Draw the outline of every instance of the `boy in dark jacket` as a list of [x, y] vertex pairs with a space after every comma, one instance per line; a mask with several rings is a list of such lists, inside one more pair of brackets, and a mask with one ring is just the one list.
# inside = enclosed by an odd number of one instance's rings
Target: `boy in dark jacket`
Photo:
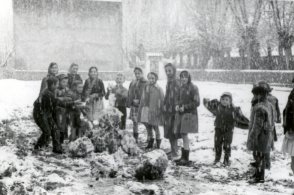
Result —
[[116, 78], [116, 86], [112, 87], [114, 88], [108, 87], [107, 92], [104, 98], [108, 100], [109, 98], [110, 93], [116, 94], [115, 95], [116, 100], [115, 103], [115, 107], [123, 114], [121, 118], [120, 127], [120, 129], [125, 129], [126, 127], [127, 106], [128, 91], [123, 85], [125, 79], [123, 74], [119, 73]]
[[[241, 118], [243, 121], [245, 129], [248, 124], [249, 120], [244, 116], [239, 108], [234, 107], [232, 100], [232, 93], [226, 92], [221, 95], [220, 101], [216, 100], [209, 101], [208, 99], [204, 99], [204, 106], [211, 112], [216, 116], [215, 123], [215, 137], [214, 141], [215, 155], [215, 159], [214, 164], [219, 163], [222, 153], [222, 147], [225, 153], [223, 165], [228, 166], [229, 164], [229, 159], [231, 155], [231, 145], [233, 137], [233, 130], [237, 120]], [[247, 121], [247, 125], [246, 124]]]
[[272, 104], [268, 100], [268, 92], [267, 88], [263, 85], [258, 82], [253, 88], [252, 92], [254, 95], [251, 112], [247, 145], [248, 150], [255, 152], [256, 164], [256, 170], [252, 180], [250, 180], [250, 183], [264, 183], [264, 178], [266, 163], [266, 155], [271, 152], [273, 140], [274, 120], [274, 110]]
[[[57, 120], [57, 124], [60, 131], [60, 142], [63, 143], [64, 141], [64, 139], [68, 138], [68, 134], [69, 116], [69, 110], [65, 108], [58, 106], [57, 106], [56, 110]], [[63, 74], [62, 74], [58, 76], [59, 82], [59, 86], [56, 91], [56, 95], [57, 99], [63, 102], [70, 101], [72, 100], [72, 92], [68, 87], [68, 79], [67, 75]]]
[[42, 134], [38, 140], [35, 146], [35, 149], [38, 149], [42, 147], [47, 143], [49, 142], [50, 135], [52, 136], [53, 146], [53, 152], [61, 154], [62, 152], [62, 147], [60, 141], [60, 130], [58, 129], [56, 115], [57, 117], [56, 112], [57, 106], [59, 106], [67, 108], [74, 106], [74, 102], [70, 101], [66, 102], [58, 100], [55, 96], [56, 91], [58, 84], [58, 79], [54, 77], [50, 78], [48, 78], [47, 83], [47, 88], [42, 95], [42, 100], [41, 104], [40, 109], [42, 112], [39, 123], [42, 126], [41, 131], [42, 129]]

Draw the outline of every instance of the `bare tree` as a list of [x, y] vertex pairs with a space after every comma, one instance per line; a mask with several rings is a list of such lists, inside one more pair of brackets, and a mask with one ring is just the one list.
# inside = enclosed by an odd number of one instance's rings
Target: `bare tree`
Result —
[[271, 0], [270, 3], [272, 8], [273, 14], [274, 23], [275, 25], [279, 43], [279, 55], [281, 59], [283, 55], [283, 49], [285, 53], [286, 63], [286, 67], [283, 67], [287, 69], [294, 68], [290, 66], [290, 64], [292, 56], [292, 52], [291, 50], [294, 39], [293, 33], [294, 17], [294, 2], [292, 1], [285, 1]]
[[[242, 0], [226, 0], [229, 4], [237, 26], [241, 40], [240, 49], [241, 56], [244, 60], [246, 54], [247, 56], [247, 62], [243, 64], [245, 64], [244, 68], [258, 68], [259, 64], [259, 43], [257, 39], [258, 26], [261, 18], [262, 10], [264, 4], [263, 0], [250, 1]], [[253, 8], [252, 12], [248, 11]]]

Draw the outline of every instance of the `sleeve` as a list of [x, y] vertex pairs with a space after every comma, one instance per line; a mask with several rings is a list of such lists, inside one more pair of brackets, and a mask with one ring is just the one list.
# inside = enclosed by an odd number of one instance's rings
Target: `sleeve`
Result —
[[257, 109], [255, 113], [253, 118], [252, 129], [250, 132], [250, 136], [252, 138], [250, 139], [257, 140], [258, 136], [263, 132], [265, 121], [266, 123], [266, 113], [261, 109]]
[[87, 86], [89, 85], [88, 80], [86, 80], [83, 88], [82, 95], [82, 100], [85, 101], [88, 97], [87, 91], [89, 87]]
[[164, 94], [162, 88], [159, 88], [160, 96], [160, 110], [163, 110], [164, 102]]
[[209, 100], [205, 98], [204, 97], [203, 102], [205, 107], [214, 115], [218, 114], [217, 113], [218, 107], [220, 103], [217, 99]]
[[191, 93], [190, 95], [191, 99], [189, 103], [182, 106], [184, 106], [184, 109], [192, 110], [197, 108], [200, 104], [200, 99], [198, 89], [196, 86], [192, 86], [194, 87], [191, 87]]
[[46, 77], [42, 79], [41, 85], [40, 89], [39, 96], [41, 96], [43, 92], [47, 87], [47, 78]]
[[133, 82], [131, 82], [129, 86], [128, 94], [127, 101], [127, 105], [129, 108], [132, 104], [133, 96], [132, 98], [133, 88], [132, 90], [133, 86]]

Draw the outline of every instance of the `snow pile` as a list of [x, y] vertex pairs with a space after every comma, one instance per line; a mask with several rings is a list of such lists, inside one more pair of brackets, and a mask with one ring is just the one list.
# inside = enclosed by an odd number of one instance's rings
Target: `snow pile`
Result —
[[117, 176], [118, 169], [118, 165], [114, 157], [114, 155], [110, 155], [106, 153], [102, 153], [102, 154], [97, 155], [92, 159], [90, 163], [91, 167], [91, 172], [92, 176], [96, 178], [97, 181], [100, 178], [110, 177], [112, 178]]
[[69, 145], [69, 152], [72, 156], [73, 157], [85, 157], [90, 154], [90, 153], [94, 151], [94, 147], [90, 139], [86, 137], [81, 137], [83, 138], [79, 138], [73, 142], [72, 141]]
[[132, 133], [125, 131], [120, 131], [120, 134], [122, 138], [121, 143], [122, 150], [127, 153], [127, 154], [131, 156], [135, 156], [139, 154], [141, 152], [140, 149], [136, 143], [136, 141], [133, 136]]
[[137, 182], [133, 182], [131, 181], [127, 183], [127, 187], [132, 193], [137, 194], [145, 194], [160, 195], [161, 193], [160, 189], [157, 185], [151, 184], [153, 185], [148, 185]]
[[100, 152], [107, 151], [111, 154], [116, 152], [119, 146], [119, 139], [120, 139], [118, 131], [119, 131], [119, 127], [120, 119], [122, 114], [116, 108], [112, 107], [108, 107], [107, 109], [103, 110], [98, 121], [98, 124], [95, 125], [93, 131], [93, 136], [92, 141], [94, 145], [95, 151], [96, 152]]
[[153, 180], [163, 178], [163, 176], [167, 168], [168, 164], [168, 160], [167, 156], [163, 150], [153, 150], [153, 151], [146, 153], [142, 155], [142, 163], [136, 168], [136, 172], [135, 177], [139, 180], [145, 180], [145, 179], [149, 180]]
[[19, 160], [18, 161], [17, 157], [10, 148], [3, 146], [5, 147], [1, 147], [0, 154], [0, 178], [7, 177], [11, 177], [13, 172], [16, 172], [17, 170], [16, 166], [18, 165], [16, 164]]

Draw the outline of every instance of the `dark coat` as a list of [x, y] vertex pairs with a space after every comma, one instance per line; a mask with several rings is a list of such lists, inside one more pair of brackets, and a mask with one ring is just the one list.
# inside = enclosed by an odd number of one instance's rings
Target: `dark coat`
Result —
[[293, 89], [288, 97], [288, 100], [285, 108], [283, 112], [283, 118], [284, 134], [285, 134], [289, 131], [290, 131], [294, 132], [294, 89]]
[[143, 78], [139, 80], [134, 80], [130, 83], [129, 87], [128, 96], [128, 107], [139, 107], [139, 105], [140, 103], [136, 105], [132, 101], [136, 99], [140, 101], [143, 93], [143, 91], [148, 82], [147, 81], [147, 80]]
[[78, 74], [72, 74], [68, 73], [68, 85], [69, 89], [73, 90], [73, 84], [77, 81], [83, 82], [83, 81], [80, 75]]
[[206, 99], [204, 99], [204, 105], [215, 117], [216, 115], [215, 124], [215, 128], [218, 128], [224, 130], [232, 130], [235, 126], [242, 129], [248, 129], [249, 127], [249, 121], [243, 114], [240, 108], [241, 107], [229, 106], [231, 107], [226, 107], [222, 106], [220, 102], [216, 99], [214, 99], [210, 101]]
[[164, 137], [168, 139], [175, 138], [181, 138], [181, 137], [180, 133], [174, 133], [175, 117], [176, 113], [175, 108], [178, 101], [180, 90], [181, 85], [180, 84], [180, 80], [176, 78], [176, 75], [173, 79], [169, 79], [166, 86], [166, 93], [164, 99], [163, 105], [164, 117]]
[[273, 141], [274, 119], [274, 110], [272, 104], [267, 100], [262, 100], [264, 101], [257, 102], [253, 107], [251, 110], [248, 138], [247, 142], [247, 146], [248, 150], [260, 152], [265, 153], [269, 153], [271, 150]]
[[82, 94], [83, 100], [85, 100], [90, 97], [90, 95], [96, 94], [95, 95], [97, 96], [96, 99], [102, 99], [105, 95], [105, 89], [103, 81], [101, 79], [97, 78], [93, 80], [92, 81], [89, 77], [85, 82], [83, 89], [83, 93]]
[[180, 89], [180, 93], [178, 97], [177, 105], [184, 108], [184, 112], [178, 112], [176, 119], [178, 131], [181, 133], [198, 133], [198, 115], [197, 108], [200, 104], [200, 100], [198, 87], [192, 83], [188, 83], [187, 85], [182, 85]]
[[268, 101], [273, 105], [274, 111], [274, 119], [276, 123], [280, 123], [281, 121], [281, 115], [279, 106], [279, 102], [277, 98], [274, 96], [270, 94], [268, 96]]

